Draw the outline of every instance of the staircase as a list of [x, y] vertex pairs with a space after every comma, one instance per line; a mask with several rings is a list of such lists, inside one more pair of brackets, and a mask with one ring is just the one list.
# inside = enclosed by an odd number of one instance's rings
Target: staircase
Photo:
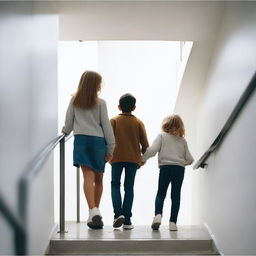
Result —
[[114, 229], [108, 225], [101, 230], [91, 230], [87, 228], [86, 223], [66, 222], [66, 229], [68, 232], [63, 234], [55, 233], [50, 242], [49, 248], [47, 255], [99, 255], [218, 255], [218, 253], [211, 238], [206, 230], [203, 226], [179, 226], [179, 230], [176, 232], [170, 232], [167, 226], [161, 226], [160, 231], [152, 231], [150, 226], [135, 226], [134, 230], [128, 231], [120, 229]]

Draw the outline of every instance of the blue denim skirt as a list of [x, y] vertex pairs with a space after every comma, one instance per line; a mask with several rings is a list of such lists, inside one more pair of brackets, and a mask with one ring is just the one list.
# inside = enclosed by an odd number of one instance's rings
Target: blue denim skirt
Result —
[[100, 172], [104, 172], [105, 167], [105, 163], [106, 147], [105, 139], [101, 137], [85, 135], [75, 135], [74, 138], [73, 162], [73, 165], [77, 167], [81, 166], [85, 166], [89, 167], [95, 171]]

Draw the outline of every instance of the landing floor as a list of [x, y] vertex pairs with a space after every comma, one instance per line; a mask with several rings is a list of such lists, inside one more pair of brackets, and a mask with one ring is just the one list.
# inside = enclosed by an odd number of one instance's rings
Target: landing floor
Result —
[[104, 228], [100, 230], [92, 230], [88, 228], [85, 222], [78, 223], [74, 222], [66, 222], [66, 228], [67, 233], [60, 234], [56, 232], [51, 239], [56, 240], [94, 240], [160, 240], [158, 239], [165, 240], [212, 240], [204, 226], [178, 226], [178, 231], [169, 231], [168, 226], [161, 226], [159, 231], [153, 231], [150, 226], [137, 226], [132, 230], [123, 230], [122, 228], [116, 229], [110, 226], [104, 226]]

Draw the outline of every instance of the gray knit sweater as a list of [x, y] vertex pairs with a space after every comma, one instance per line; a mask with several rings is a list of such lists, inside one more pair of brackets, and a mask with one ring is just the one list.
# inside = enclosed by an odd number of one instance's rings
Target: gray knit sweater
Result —
[[73, 131], [75, 136], [77, 134], [85, 135], [96, 136], [105, 138], [107, 146], [107, 152], [112, 155], [114, 150], [115, 144], [115, 140], [113, 132], [112, 127], [109, 120], [108, 115], [106, 103], [103, 99], [99, 98], [99, 104], [95, 107], [91, 109], [81, 109], [73, 106], [74, 97], [72, 97], [67, 110], [66, 115], [65, 124], [63, 128], [62, 127], [62, 132], [68, 135]]
[[156, 138], [150, 147], [148, 147], [145, 153], [142, 157], [142, 162], [146, 162], [148, 159], [156, 155], [157, 151], [158, 153], [158, 162], [159, 166], [166, 165], [175, 165], [184, 166], [192, 164], [194, 160], [190, 152], [189, 151], [187, 143], [185, 139], [181, 137], [175, 136], [168, 133], [162, 132]]

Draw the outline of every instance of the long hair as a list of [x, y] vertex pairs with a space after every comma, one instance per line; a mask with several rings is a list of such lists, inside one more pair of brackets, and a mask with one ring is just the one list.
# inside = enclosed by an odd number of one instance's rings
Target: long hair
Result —
[[85, 71], [81, 76], [77, 91], [75, 94], [73, 104], [76, 107], [84, 109], [89, 109], [95, 107], [98, 103], [98, 92], [100, 91], [101, 87], [102, 78], [101, 75], [96, 72], [92, 71]]
[[184, 124], [180, 116], [178, 115], [172, 115], [167, 117], [163, 120], [162, 127], [162, 131], [169, 133], [176, 136], [183, 137], [185, 136], [185, 131]]

